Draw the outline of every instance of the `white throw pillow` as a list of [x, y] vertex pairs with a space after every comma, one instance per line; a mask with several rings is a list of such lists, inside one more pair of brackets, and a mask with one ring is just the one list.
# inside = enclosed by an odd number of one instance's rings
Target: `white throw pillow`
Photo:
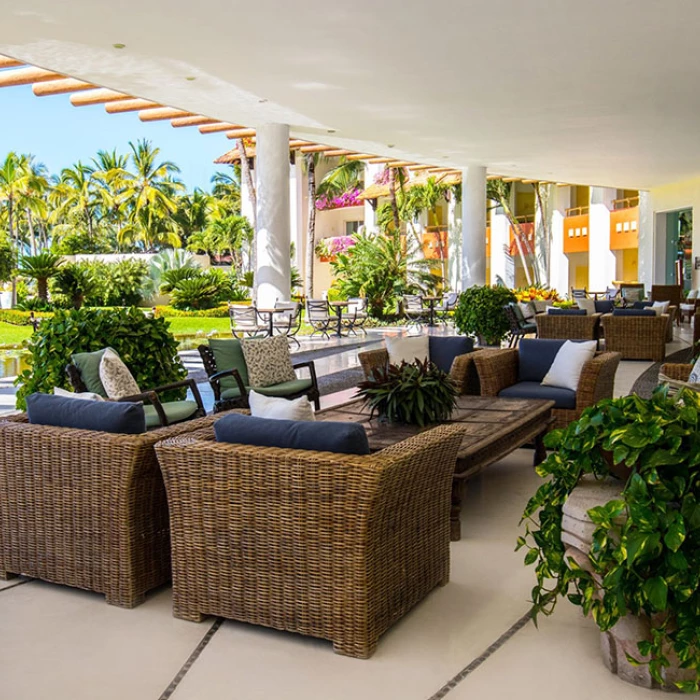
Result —
[[694, 384], [700, 384], [700, 356], [695, 363], [689, 375], [688, 382]]
[[105, 399], [98, 394], [91, 392], [84, 392], [78, 393], [65, 390], [59, 387], [55, 387], [53, 391], [54, 395], [72, 399], [85, 400], [104, 401]]
[[688, 293], [686, 299], [691, 300], [695, 300], [698, 296], [698, 290], [694, 289], [690, 289]]
[[120, 358], [117, 353], [110, 348], [107, 348], [104, 353], [100, 362], [99, 371], [100, 379], [103, 385], [108, 398], [117, 400], [124, 397], [142, 393], [133, 376], [127, 367]]
[[657, 316], [668, 313], [668, 310], [670, 303], [669, 301], [654, 301], [651, 308], [653, 309]]
[[579, 309], [584, 309], [587, 315], [591, 315], [596, 313], [595, 304], [595, 300], [587, 298], [580, 298], [576, 300]]
[[595, 356], [597, 342], [593, 341], [575, 342], [567, 340], [559, 350], [549, 370], [542, 381], [542, 385], [558, 387], [576, 391], [578, 386], [584, 364]]
[[386, 338], [386, 343], [390, 364], [400, 365], [403, 360], [408, 363], [412, 363], [417, 359], [423, 361], [429, 358], [429, 337], [427, 334], [418, 336]]
[[280, 397], [269, 397], [250, 389], [248, 396], [249, 405], [252, 416], [273, 419], [305, 421], [316, 421], [313, 404], [304, 396], [291, 400]]

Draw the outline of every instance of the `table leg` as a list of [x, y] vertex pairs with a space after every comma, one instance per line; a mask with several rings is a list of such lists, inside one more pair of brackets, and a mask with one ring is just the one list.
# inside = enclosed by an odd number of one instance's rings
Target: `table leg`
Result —
[[429, 323], [430, 327], [435, 325], [434, 317], [435, 303], [433, 300], [429, 301]]
[[544, 439], [545, 431], [536, 436], [535, 441], [535, 448], [533, 464], [537, 466], [545, 460], [547, 456], [547, 452], [544, 443]]
[[450, 541], [459, 541], [461, 538], [461, 525], [460, 518], [462, 502], [463, 486], [462, 480], [458, 479], [453, 479], [452, 483], [451, 500], [450, 527]]
[[269, 336], [272, 337], [274, 329], [273, 324], [273, 315], [271, 312], [269, 315]]

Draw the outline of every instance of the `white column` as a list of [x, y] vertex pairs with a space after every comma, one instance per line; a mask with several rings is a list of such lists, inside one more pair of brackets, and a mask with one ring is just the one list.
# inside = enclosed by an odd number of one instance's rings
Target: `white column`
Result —
[[[376, 212], [369, 200], [364, 200], [364, 222], [366, 233], [373, 233], [377, 231], [376, 218]], [[377, 164], [365, 164], [364, 179], [364, 188], [366, 189], [373, 184], [375, 176], [383, 169], [383, 165]]]
[[664, 283], [665, 277], [665, 217], [661, 217], [661, 227], [664, 231], [660, 232], [657, 225], [656, 236], [657, 241], [662, 241], [655, 254], [654, 219], [654, 214], [651, 204], [651, 198], [648, 192], [639, 191], [638, 249], [638, 280], [644, 283], [648, 291], [654, 282]]
[[592, 187], [589, 220], [589, 276], [588, 289], [592, 291], [605, 291], [616, 277], [616, 261], [614, 253], [610, 249], [610, 210], [612, 202], [616, 195], [616, 190], [606, 188]]
[[257, 221], [257, 268], [256, 272], [257, 304], [261, 307], [272, 307], [277, 299], [288, 299], [290, 294], [290, 201], [289, 178], [289, 126], [281, 124], [266, 124], [257, 127], [256, 158]]
[[448, 201], [448, 285], [451, 290], [459, 290], [461, 287], [461, 245], [462, 241], [461, 232], [461, 220], [457, 205], [457, 198], [452, 193]]
[[491, 256], [490, 265], [491, 279], [486, 282], [495, 284], [499, 277], [508, 287], [513, 287], [515, 282], [512, 273], [512, 266], [509, 266], [506, 251], [509, 246], [510, 238], [509, 234], [510, 230], [508, 219], [503, 213], [500, 213], [496, 210], [492, 210], [491, 217]]
[[474, 285], [483, 285], [487, 282], [485, 278], [486, 268], [485, 262], [486, 254], [485, 234], [486, 222], [486, 168], [482, 166], [472, 166], [462, 171], [462, 291]]
[[564, 221], [566, 210], [570, 204], [570, 187], [560, 187], [554, 186], [552, 197], [551, 247], [550, 268], [550, 287], [558, 292], [561, 297], [568, 296], [570, 287], [569, 280], [569, 259], [563, 252], [564, 238]]

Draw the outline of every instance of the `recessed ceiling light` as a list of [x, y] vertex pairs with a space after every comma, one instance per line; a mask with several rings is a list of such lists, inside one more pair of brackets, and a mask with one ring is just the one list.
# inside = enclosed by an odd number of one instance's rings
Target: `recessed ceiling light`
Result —
[[327, 133], [331, 134], [336, 133], [336, 129], [329, 129], [328, 128]]
[[113, 48], [118, 49], [123, 49], [127, 46], [125, 44], [121, 43], [114, 43], [113, 46]]
[[186, 76], [185, 80], [186, 79], [188, 81], [195, 81], [196, 79], [196, 77], [192, 76]]
[[261, 98], [257, 101], [260, 103], [265, 103], [269, 100], [266, 98]]
[[390, 148], [394, 148], [395, 146], [395, 144], [387, 144], [387, 147]]

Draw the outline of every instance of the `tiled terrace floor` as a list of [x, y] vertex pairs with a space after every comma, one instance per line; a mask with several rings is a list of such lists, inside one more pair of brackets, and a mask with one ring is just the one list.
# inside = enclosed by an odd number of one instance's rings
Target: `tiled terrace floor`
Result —
[[[470, 482], [462, 515], [463, 540], [452, 544], [452, 582], [436, 590], [382, 638], [375, 656], [365, 662], [334, 655], [330, 643], [234, 622], [209, 619], [199, 625], [172, 618], [170, 588], [151, 593], [143, 605], [131, 611], [108, 606], [99, 595], [36, 581], [0, 582], [0, 698], [11, 700], [208, 700], [232, 699], [376, 700], [383, 699], [427, 700], [434, 698], [493, 700], [516, 698], [520, 700], [597, 699], [634, 700], [653, 696], [651, 692], [629, 686], [610, 674], [601, 663], [596, 629], [564, 602], [552, 618], [542, 620], [539, 631], [524, 620], [534, 572], [522, 565], [522, 555], [513, 551], [520, 513], [539, 481], [532, 468], [532, 451], [520, 449]], [[625, 394], [650, 362], [624, 362], [617, 375], [616, 394]], [[318, 362], [321, 373], [351, 366], [357, 362], [355, 350]], [[669, 353], [688, 345], [689, 333], [683, 329]], [[326, 402], [344, 400], [344, 396], [327, 397]]]

